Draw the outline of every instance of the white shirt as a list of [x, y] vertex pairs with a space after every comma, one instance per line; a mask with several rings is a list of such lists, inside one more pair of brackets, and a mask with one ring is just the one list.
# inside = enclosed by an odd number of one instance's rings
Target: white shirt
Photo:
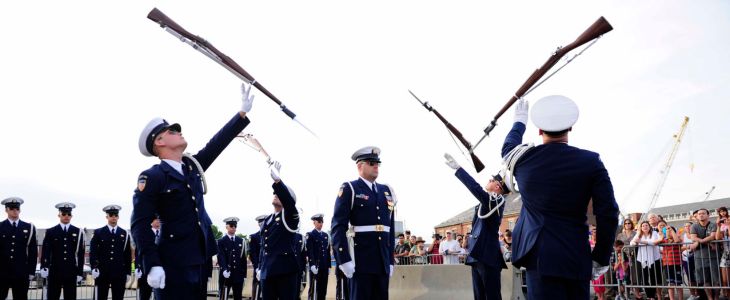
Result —
[[[654, 262], [659, 260], [661, 256], [659, 248], [655, 243], [656, 241], [661, 240], [657, 232], [652, 230], [651, 236], [641, 235], [641, 237], [639, 232], [629, 244], [638, 246], [637, 261], [641, 263], [642, 267], [651, 267]], [[646, 242], [639, 244], [636, 240], [640, 240]]]
[[110, 232], [114, 232], [115, 235], [116, 233], [116, 231], [114, 231], [118, 226], [113, 227], [109, 225], [106, 226], [109, 228]]
[[374, 182], [371, 182], [361, 177], [360, 177], [368, 186], [372, 190], [376, 192], [378, 191], [372, 189], [375, 187], [373, 186]]
[[161, 159], [167, 163], [182, 175], [184, 175], [182, 167], [182, 162], [180, 162], [168, 159]]
[[19, 219], [13, 219], [15, 220], [8, 218], [7, 217], [7, 221], [9, 221], [12, 226], [14, 222], [16, 226], [19, 225]]
[[68, 229], [70, 225], [70, 222], [69, 224], [65, 224], [61, 223], [58, 225], [60, 225], [63, 231], [68, 231]]
[[[444, 239], [439, 246], [439, 253], [444, 255], [444, 264], [459, 264], [459, 258], [457, 254], [461, 254], [463, 250], [460, 246], [458, 240], [453, 240], [449, 241]], [[446, 250], [448, 250], [449, 254], [445, 254]]]

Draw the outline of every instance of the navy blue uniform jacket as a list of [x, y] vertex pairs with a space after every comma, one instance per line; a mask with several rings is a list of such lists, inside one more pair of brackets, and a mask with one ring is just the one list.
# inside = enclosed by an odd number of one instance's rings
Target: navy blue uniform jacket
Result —
[[[133, 202], [134, 206], [131, 221], [131, 230], [135, 241], [140, 250], [146, 275], [153, 266], [176, 266], [180, 267], [206, 264], [217, 252], [217, 248], [211, 227], [211, 221], [206, 211], [203, 196], [203, 188], [200, 174], [191, 159], [183, 157], [183, 175], [163, 161], [142, 172], [138, 179], [138, 186], [134, 193]], [[249, 123], [248, 117], [242, 119], [238, 113], [194, 156], [205, 171], [229, 144]], [[154, 234], [149, 228], [155, 214], [159, 214], [161, 225], [159, 244], [156, 244]]]
[[[580, 280], [590, 279], [592, 275], [592, 259], [602, 265], [608, 265], [618, 222], [618, 209], [609, 175], [597, 153], [573, 147], [565, 143], [550, 143], [536, 146], [524, 154], [515, 166], [514, 174], [520, 189], [523, 205], [517, 222], [513, 231], [512, 260], [514, 265], [537, 269], [541, 275]], [[502, 150], [503, 157], [511, 150], [522, 143], [525, 125], [516, 121], [505, 139]], [[590, 199], [596, 219], [597, 238], [595, 248], [591, 251], [588, 239], [587, 211]]]
[[328, 272], [331, 265], [331, 257], [330, 252], [331, 248], [329, 236], [325, 231], [318, 231], [315, 229], [307, 234], [306, 243], [308, 261], [310, 266], [317, 266], [319, 272]]
[[91, 270], [99, 268], [99, 278], [106, 279], [126, 279], [126, 275], [131, 275], [131, 239], [128, 235], [127, 231], [117, 226], [114, 234], [112, 234], [108, 226], [104, 226], [94, 231], [94, 234], [90, 242], [90, 251], [89, 256]]
[[10, 221], [6, 220], [0, 223], [0, 271], [0, 280], [17, 279], [27, 279], [29, 275], [35, 275], [35, 272], [38, 253], [35, 227], [29, 223], [18, 220], [17, 227], [13, 227]]
[[231, 241], [230, 237], [226, 233], [225, 235], [217, 241], [218, 249], [218, 263], [220, 267], [219, 274], [219, 278], [223, 279], [222, 271], [227, 271], [231, 272], [228, 281], [232, 283], [241, 283], [246, 277], [246, 271], [247, 267], [245, 251], [246, 251], [243, 239], [239, 237], [235, 237], [235, 241]]
[[282, 205], [283, 209], [280, 213], [270, 215], [265, 220], [260, 233], [261, 239], [261, 244], [259, 258], [260, 259], [259, 266], [261, 272], [260, 280], [263, 281], [269, 276], [285, 274], [294, 274], [300, 271], [300, 266], [301, 244], [295, 242], [295, 236], [299, 226], [299, 214], [295, 206], [295, 201], [291, 195], [282, 180], [273, 184], [274, 193], [277, 195]]
[[250, 241], [249, 245], [250, 251], [249, 249], [250, 260], [253, 266], [254, 270], [258, 269], [259, 263], [260, 241], [260, 232], [256, 232], [250, 235], [249, 234]]
[[69, 224], [67, 232], [64, 232], [60, 224], [48, 229], [47, 228], [42, 247], [41, 269], [48, 268], [49, 272], [49, 278], [72, 278], [75, 280], [76, 276], [83, 276], [83, 270], [85, 247], [84, 237], [79, 228]]

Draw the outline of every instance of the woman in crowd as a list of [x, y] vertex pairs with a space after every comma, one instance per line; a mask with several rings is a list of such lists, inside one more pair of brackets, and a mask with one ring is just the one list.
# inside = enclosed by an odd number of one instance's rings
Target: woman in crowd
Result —
[[[719, 267], [720, 267], [721, 273], [722, 286], [728, 286], [728, 280], [730, 272], [730, 237], [729, 233], [730, 225], [730, 221], [727, 207], [721, 207], [717, 209], [718, 214], [717, 223], [716, 240], [722, 240], [722, 254]], [[721, 293], [726, 297], [730, 296], [728, 289], [721, 289]]]
[[426, 251], [429, 255], [429, 259], [431, 264], [443, 264], [443, 258], [439, 253], [439, 249], [440, 245], [441, 237], [438, 233], [436, 233], [432, 236], [433, 240], [432, 244], [428, 247]]
[[[641, 276], [636, 267], [635, 259], [636, 255], [636, 247], [631, 247], [624, 250], [629, 258], [629, 268], [627, 272], [625, 280], [634, 285], [638, 285], [638, 278]], [[626, 245], [630, 245], [631, 241], [632, 241], [636, 234], [635, 226], [633, 221], [629, 219], [624, 219], [623, 224], [621, 232], [617, 235], [616, 240], [620, 240]], [[641, 296], [640, 288], [634, 288], [634, 294]]]
[[[661, 256], [658, 245], [662, 240], [659, 234], [653, 230], [648, 221], [643, 221], [640, 225], [639, 231], [631, 241], [631, 246], [638, 246], [636, 261], [640, 264], [636, 267], [641, 270], [641, 278], [637, 278], [640, 285], [649, 285], [656, 286], [659, 278], [661, 280], [661, 269], [660, 262]], [[649, 299], [655, 299], [656, 293], [656, 288], [645, 289], [646, 294]], [[638, 300], [640, 294], [636, 294]]]
[[[662, 237], [661, 243], [664, 244], [661, 249], [662, 257], [662, 268], [664, 272], [664, 276], [665, 280], [664, 285], [671, 286], [680, 286], [682, 283], [681, 263], [682, 259], [681, 255], [680, 244], [682, 241], [674, 228], [668, 225], [664, 220], [658, 222], [659, 233]], [[669, 288], [668, 292], [670, 300], [674, 300], [676, 299], [683, 300], [683, 288]], [[675, 298], [675, 291], [677, 294], [677, 298]]]

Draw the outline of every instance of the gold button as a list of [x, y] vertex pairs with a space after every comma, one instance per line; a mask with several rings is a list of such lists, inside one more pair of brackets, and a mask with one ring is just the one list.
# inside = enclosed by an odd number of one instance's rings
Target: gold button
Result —
[[167, 193], [170, 193], [172, 191], [169, 189], [168, 188]]
[[195, 211], [198, 212], [199, 211], [198, 208], [195, 208]]
[[344, 250], [340, 247], [339, 250], [340, 251]]
[[196, 222], [199, 224], [197, 225], [201, 225], [201, 222], [200, 221]]

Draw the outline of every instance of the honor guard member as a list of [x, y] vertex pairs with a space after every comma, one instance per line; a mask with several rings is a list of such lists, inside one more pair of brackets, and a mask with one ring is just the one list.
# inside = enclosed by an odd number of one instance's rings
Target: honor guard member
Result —
[[[528, 117], [528, 103], [522, 99], [516, 106], [514, 123], [503, 144], [502, 155], [508, 163], [507, 172], [514, 174], [523, 203], [519, 218], [513, 231], [512, 260], [515, 267], [526, 267], [528, 299], [589, 299], [589, 280], [607, 268], [618, 222], [618, 207], [614, 197], [612, 185], [607, 171], [597, 153], [581, 149], [568, 145], [568, 135], [578, 118], [578, 107], [572, 100], [564, 96], [548, 96], [536, 101], [532, 113], [532, 118], [544, 143], [537, 146], [521, 145]], [[585, 233], [590, 231], [587, 224], [587, 210], [591, 199], [596, 221], [597, 238], [592, 251]]]
[[259, 230], [249, 235], [250, 242], [249, 244], [250, 248], [249, 253], [249, 258], [252, 264], [254, 273], [253, 277], [252, 286], [252, 299], [258, 299], [260, 295], [260, 289], [258, 289], [259, 282], [257, 277], [255, 275], [259, 270], [259, 264], [260, 242], [260, 230], [263, 225], [264, 220], [269, 216], [267, 215], [261, 215], [255, 218], [257, 222]]
[[300, 248], [295, 243], [295, 236], [299, 227], [299, 213], [295, 206], [296, 198], [294, 194], [281, 180], [279, 173], [280, 164], [276, 161], [271, 167], [271, 175], [274, 180], [273, 188], [274, 192], [273, 204], [275, 212], [267, 217], [261, 229], [261, 240], [260, 259], [258, 276], [260, 283], [261, 294], [263, 299], [281, 299], [285, 300], [298, 299], [298, 294], [300, 282], [298, 282], [300, 269], [299, 264]]
[[504, 210], [505, 196], [510, 192], [506, 185], [501, 172], [492, 176], [484, 188], [457, 163], [450, 154], [445, 154], [446, 164], [456, 171], [455, 175], [480, 203], [474, 207], [474, 213], [471, 233], [466, 236], [468, 253], [466, 264], [471, 266], [473, 291], [474, 299], [502, 299], [501, 292], [501, 271], [507, 267], [502, 254], [498, 235]]
[[244, 283], [246, 276], [247, 267], [245, 254], [247, 250], [247, 245], [245, 240], [236, 236], [236, 229], [239, 218], [235, 217], [230, 217], [223, 220], [225, 222], [226, 232], [217, 242], [218, 249], [219, 279], [219, 283], [221, 299], [227, 299], [227, 295], [232, 288], [233, 294], [235, 300], [241, 300]]
[[393, 274], [394, 256], [394, 220], [395, 196], [388, 185], [376, 183], [381, 161], [379, 157], [380, 149], [376, 147], [365, 147], [355, 152], [351, 157], [356, 163], [360, 179], [343, 183], [339, 190], [335, 205], [331, 231], [336, 259], [346, 277], [350, 278], [350, 299], [388, 299], [389, 277]]
[[[135, 276], [137, 280], [138, 298], [140, 300], [149, 300], [152, 294], [152, 289], [147, 282], [147, 277], [145, 272], [143, 272], [141, 253], [139, 247], [135, 247]], [[151, 225], [151, 229], [155, 237], [155, 243], [159, 239], [160, 229], [160, 225], [159, 218], [155, 215]]]
[[[161, 298], [178, 300], [204, 298], [207, 293], [206, 283], [210, 266], [206, 264], [218, 250], [212, 233], [210, 219], [205, 208], [203, 196], [206, 191], [204, 173], [227, 146], [250, 122], [247, 115], [251, 108], [253, 97], [250, 93], [252, 87], [245, 84], [242, 86], [243, 96], [242, 109], [229, 120], [198, 153], [193, 155], [186, 154], [187, 142], [181, 134], [181, 126], [158, 118], [149, 122], [140, 135], [139, 150], [144, 156], [157, 156], [161, 162], [144, 171], [139, 175], [133, 199], [134, 206], [131, 221], [132, 234], [141, 252], [144, 270], [147, 275], [147, 280], [151, 287], [160, 289]], [[159, 243], [155, 243], [155, 238], [149, 226], [155, 214], [159, 215], [162, 226]]]
[[128, 232], [117, 225], [121, 208], [119, 205], [108, 205], [102, 209], [106, 213], [107, 225], [95, 230], [90, 242], [90, 250], [89, 255], [93, 278], [95, 279], [96, 292], [95, 299], [108, 299], [108, 293], [111, 286], [113, 300], [122, 300], [124, 297], [125, 285], [131, 273], [131, 250], [130, 237]]
[[41, 269], [40, 273], [42, 277], [48, 279], [48, 290], [47, 292], [49, 300], [58, 300], [63, 288], [63, 299], [76, 300], [76, 285], [82, 280], [85, 248], [84, 231], [77, 227], [70, 224], [72, 217], [72, 209], [75, 208], [75, 204], [68, 202], [63, 202], [55, 206], [59, 211], [60, 224], [46, 230], [45, 236], [42, 245]]
[[310, 278], [309, 295], [308, 299], [313, 299], [318, 300], [326, 298], [326, 294], [328, 281], [328, 275], [331, 264], [331, 257], [330, 253], [331, 249], [330, 239], [327, 233], [322, 231], [324, 214], [316, 214], [310, 218], [313, 222], [314, 228], [311, 232], [307, 233], [306, 242], [307, 254], [310, 268], [309, 276]]
[[30, 223], [19, 220], [20, 208], [24, 201], [23, 199], [16, 197], [10, 197], [0, 202], [5, 208], [7, 219], [0, 224], [0, 299], [6, 299], [11, 288], [12, 290], [12, 299], [27, 299], [27, 294], [29, 283], [34, 277], [38, 253], [35, 226]]
[[298, 296], [297, 299], [299, 299], [302, 293], [306, 287], [307, 261], [307, 251], [305, 238], [302, 234], [297, 232], [294, 237], [294, 245], [299, 251], [298, 260], [299, 272], [297, 273], [298, 277], [297, 281], [299, 284]]

